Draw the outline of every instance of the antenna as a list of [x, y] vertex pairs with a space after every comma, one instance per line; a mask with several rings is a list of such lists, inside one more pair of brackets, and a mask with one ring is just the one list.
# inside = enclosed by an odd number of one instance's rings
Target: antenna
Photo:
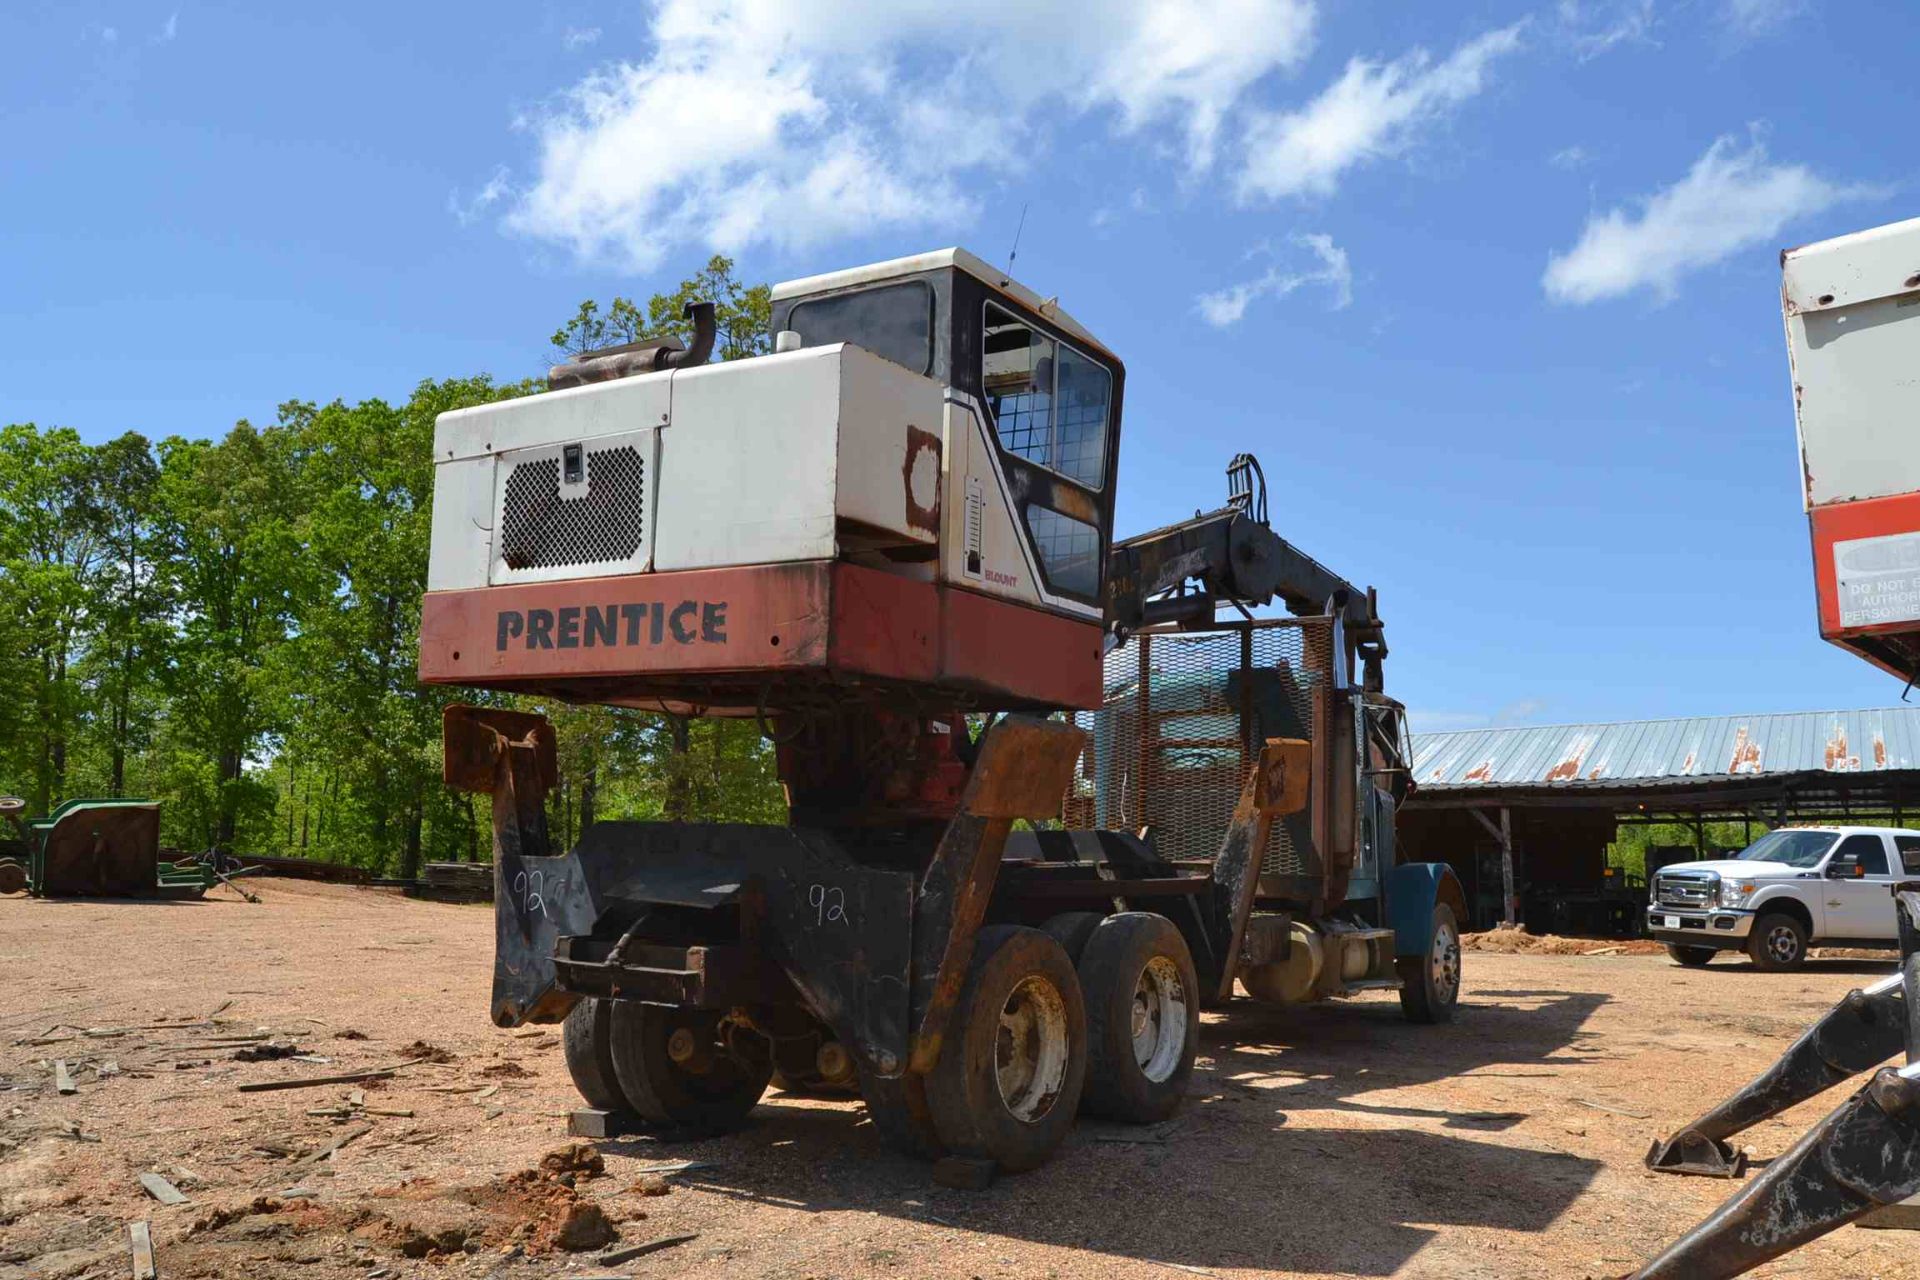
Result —
[[1028, 202], [1023, 203], [1005, 274], [1008, 280], [1011, 280], [1014, 264], [1017, 257], [1019, 242], [1024, 229], [1024, 223], [1028, 208]]

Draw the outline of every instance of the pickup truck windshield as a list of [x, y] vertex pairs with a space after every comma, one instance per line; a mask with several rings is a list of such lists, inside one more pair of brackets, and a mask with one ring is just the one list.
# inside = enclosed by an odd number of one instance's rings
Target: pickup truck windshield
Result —
[[1764, 861], [1776, 862], [1802, 869], [1816, 867], [1837, 839], [1833, 833], [1807, 830], [1779, 830], [1767, 834], [1737, 856], [1739, 860]]

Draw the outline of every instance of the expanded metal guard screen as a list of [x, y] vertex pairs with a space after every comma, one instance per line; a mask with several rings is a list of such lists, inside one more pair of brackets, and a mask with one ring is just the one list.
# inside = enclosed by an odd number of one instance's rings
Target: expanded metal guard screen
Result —
[[[1313, 690], [1332, 676], [1332, 624], [1319, 618], [1264, 621], [1208, 632], [1139, 634], [1106, 658], [1104, 710], [1075, 717], [1091, 738], [1064, 815], [1068, 826], [1128, 830], [1151, 826], [1161, 855], [1172, 859], [1211, 859], [1217, 852], [1260, 744], [1267, 738], [1314, 739]], [[1268, 875], [1310, 875], [1315, 869], [1308, 811], [1276, 820], [1261, 869]]]
[[506, 483], [501, 514], [502, 559], [513, 569], [550, 568], [630, 560], [640, 548], [645, 532], [645, 460], [633, 445], [585, 452], [585, 491], [580, 497], [562, 497], [558, 456], [514, 464]]

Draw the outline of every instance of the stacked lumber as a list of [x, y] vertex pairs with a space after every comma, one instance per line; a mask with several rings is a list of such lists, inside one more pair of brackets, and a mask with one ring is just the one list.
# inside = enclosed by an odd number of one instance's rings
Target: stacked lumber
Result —
[[493, 867], [491, 863], [428, 862], [423, 867], [419, 878], [409, 891], [411, 895], [437, 901], [475, 903], [492, 902], [494, 894]]

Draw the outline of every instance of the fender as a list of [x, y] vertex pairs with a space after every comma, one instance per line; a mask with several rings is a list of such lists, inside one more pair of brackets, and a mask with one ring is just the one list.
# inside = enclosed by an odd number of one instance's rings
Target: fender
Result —
[[1778, 910], [1783, 903], [1792, 902], [1810, 921], [1808, 945], [1825, 933], [1825, 911], [1823, 906], [1825, 882], [1816, 878], [1766, 885], [1732, 909], [1750, 914], [1756, 918], [1770, 909]]
[[1426, 956], [1432, 941], [1432, 919], [1434, 908], [1442, 902], [1451, 907], [1461, 928], [1467, 928], [1466, 898], [1461, 883], [1452, 868], [1444, 863], [1406, 863], [1391, 868], [1385, 879], [1386, 922], [1395, 931], [1395, 953], [1397, 957]]

